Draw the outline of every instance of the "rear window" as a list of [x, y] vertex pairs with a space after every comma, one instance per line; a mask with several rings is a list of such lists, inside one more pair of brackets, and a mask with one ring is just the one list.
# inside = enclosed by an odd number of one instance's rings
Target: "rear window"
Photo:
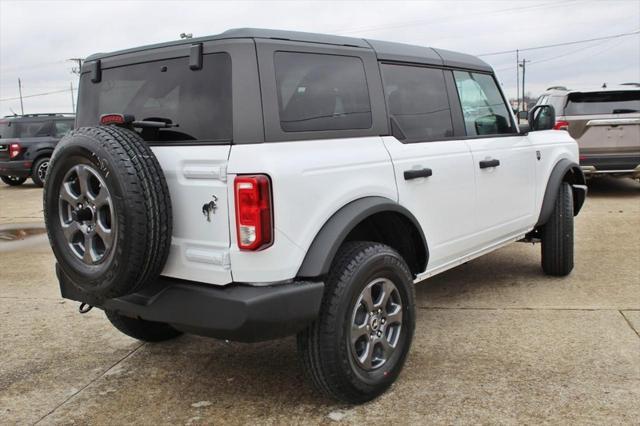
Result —
[[287, 52], [276, 52], [274, 59], [281, 129], [286, 132], [363, 129], [370, 128], [372, 124], [371, 109], [363, 62], [357, 57]]
[[51, 121], [43, 121], [7, 120], [5, 121], [0, 121], [0, 138], [20, 138], [43, 137], [51, 135]]
[[450, 108], [445, 83], [443, 71], [439, 69], [387, 64], [382, 64], [381, 67], [389, 114], [408, 141], [427, 141], [445, 138], [453, 136], [453, 129]]
[[640, 112], [640, 91], [609, 91], [605, 92], [583, 93], [570, 93], [565, 111], [565, 115], [581, 115], [604, 114], [619, 114]]
[[81, 79], [77, 123], [79, 127], [97, 125], [101, 115], [111, 113], [131, 114], [136, 120], [169, 121], [177, 127], [158, 129], [144, 129], [141, 133], [144, 139], [150, 141], [230, 141], [232, 137], [232, 110], [231, 57], [225, 53], [204, 55], [202, 70], [190, 70], [187, 57], [149, 62], [107, 69], [103, 69], [101, 81], [97, 83], [92, 83], [90, 74], [84, 74]]

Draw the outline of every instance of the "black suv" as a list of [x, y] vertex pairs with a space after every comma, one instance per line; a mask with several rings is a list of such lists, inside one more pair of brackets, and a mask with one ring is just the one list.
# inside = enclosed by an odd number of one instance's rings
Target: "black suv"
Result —
[[51, 155], [58, 141], [69, 131], [74, 128], [74, 116], [69, 114], [46, 113], [48, 114], [32, 114], [7, 116], [0, 120], [0, 179], [5, 183], [12, 186], [20, 185], [30, 177], [37, 186], [43, 186], [46, 173]]

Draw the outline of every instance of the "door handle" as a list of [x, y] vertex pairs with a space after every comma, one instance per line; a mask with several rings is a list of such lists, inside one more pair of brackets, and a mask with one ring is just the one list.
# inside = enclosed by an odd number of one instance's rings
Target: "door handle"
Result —
[[491, 159], [489, 160], [483, 160], [479, 162], [480, 169], [495, 167], [499, 166], [500, 165], [500, 161], [497, 159]]
[[424, 168], [422, 169], [416, 169], [408, 170], [404, 171], [404, 179], [407, 180], [432, 176], [432, 170], [429, 168]]

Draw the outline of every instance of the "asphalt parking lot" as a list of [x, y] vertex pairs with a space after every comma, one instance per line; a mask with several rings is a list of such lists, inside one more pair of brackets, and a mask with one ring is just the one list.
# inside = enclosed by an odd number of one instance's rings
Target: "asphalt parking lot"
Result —
[[78, 304], [60, 299], [53, 270], [54, 259], [44, 235], [34, 235], [18, 243], [8, 241], [7, 225], [23, 229], [42, 227], [41, 190], [29, 184], [14, 188], [0, 185], [0, 424], [121, 423], [170, 424], [253, 423], [422, 423], [553, 423], [638, 424], [640, 414], [640, 184], [629, 180], [602, 179], [591, 182], [589, 199], [576, 222], [576, 266], [571, 276], [561, 279], [543, 276], [539, 264], [539, 246], [517, 243], [421, 283], [416, 290], [419, 311], [413, 348], [401, 377], [391, 391], [371, 403], [357, 407], [343, 406], [316, 395], [303, 379], [296, 357], [294, 338], [251, 345], [187, 336], [162, 344], [143, 344], [116, 332], [97, 308], [84, 316], [77, 313]]

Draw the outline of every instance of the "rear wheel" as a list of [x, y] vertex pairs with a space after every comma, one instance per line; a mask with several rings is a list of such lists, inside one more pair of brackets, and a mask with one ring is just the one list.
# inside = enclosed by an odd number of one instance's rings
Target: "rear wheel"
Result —
[[554, 209], [548, 221], [542, 228], [542, 242], [541, 246], [542, 262], [543, 271], [548, 275], [555, 276], [566, 276], [572, 271], [574, 264], [574, 224], [573, 197], [570, 185], [567, 183], [563, 183], [560, 188], [556, 198]]
[[10, 186], [17, 186], [21, 185], [25, 182], [27, 178], [12, 176], [0, 176], [0, 179], [6, 184]]
[[181, 335], [181, 332], [164, 323], [143, 320], [124, 316], [112, 311], [107, 310], [105, 313], [108, 319], [112, 324], [116, 328], [123, 333], [136, 339], [149, 342], [158, 342], [172, 339]]
[[45, 158], [40, 158], [34, 163], [32, 171], [31, 177], [33, 181], [37, 186], [42, 187], [44, 186], [45, 179], [49, 164], [49, 157], [43, 157]]
[[298, 336], [298, 349], [306, 374], [317, 389], [328, 396], [349, 403], [363, 403], [378, 396], [388, 389], [400, 374], [410, 347], [415, 325], [414, 298], [412, 276], [406, 263], [395, 250], [383, 244], [368, 242], [351, 242], [344, 245], [337, 254], [327, 280], [325, 293], [318, 319]]

